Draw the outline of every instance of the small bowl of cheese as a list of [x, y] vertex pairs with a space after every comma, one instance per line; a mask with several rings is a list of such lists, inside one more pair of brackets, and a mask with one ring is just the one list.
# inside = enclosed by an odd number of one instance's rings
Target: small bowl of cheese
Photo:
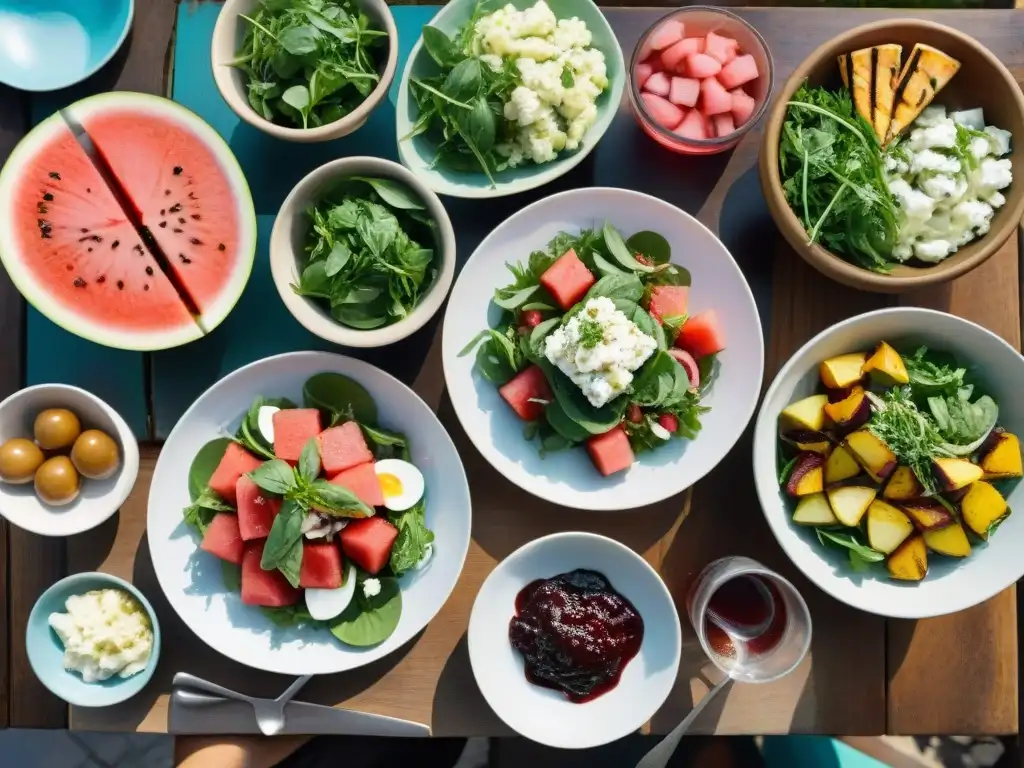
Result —
[[160, 630], [151, 604], [137, 588], [120, 578], [99, 572], [73, 574], [55, 583], [40, 596], [30, 614], [26, 632], [26, 645], [30, 664], [37, 677], [55, 695], [75, 706], [98, 707], [113, 705], [129, 699], [144, 688], [151, 678], [157, 664], [160, 648]]

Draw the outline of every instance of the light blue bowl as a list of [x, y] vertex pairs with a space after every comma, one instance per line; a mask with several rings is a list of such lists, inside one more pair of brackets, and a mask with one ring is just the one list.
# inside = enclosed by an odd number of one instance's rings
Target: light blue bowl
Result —
[[133, 19], [133, 0], [0, 0], [0, 82], [25, 91], [52, 91], [72, 85], [92, 75], [111, 59], [126, 38]]
[[[83, 707], [103, 707], [123, 702], [141, 691], [150, 680], [157, 665], [161, 646], [160, 628], [151, 604], [137, 588], [118, 577], [98, 572], [90, 572], [71, 575], [57, 582], [45, 591], [36, 602], [30, 614], [26, 634], [26, 644], [29, 661], [36, 676], [52, 693], [72, 705]], [[63, 644], [48, 624], [50, 613], [66, 611], [65, 604], [68, 597], [85, 593], [92, 590], [110, 588], [120, 589], [132, 595], [146, 610], [153, 630], [154, 638], [152, 653], [149, 662], [144, 670], [128, 678], [113, 677], [103, 682], [86, 683], [78, 673], [65, 670], [63, 664]]]

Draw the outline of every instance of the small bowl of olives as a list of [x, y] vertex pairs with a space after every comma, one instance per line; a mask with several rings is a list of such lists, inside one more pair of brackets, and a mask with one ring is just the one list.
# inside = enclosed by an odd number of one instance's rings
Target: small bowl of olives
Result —
[[0, 402], [0, 515], [16, 526], [41, 535], [68, 536], [89, 530], [104, 522], [120, 508], [134, 485], [139, 469], [138, 444], [124, 419], [107, 404], [89, 392], [76, 387], [58, 384], [43, 384], [25, 388]]

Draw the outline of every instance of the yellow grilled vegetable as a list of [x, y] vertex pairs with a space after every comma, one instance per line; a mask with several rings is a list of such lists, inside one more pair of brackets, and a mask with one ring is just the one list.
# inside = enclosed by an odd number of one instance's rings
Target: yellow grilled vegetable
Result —
[[889, 132], [895, 88], [902, 56], [902, 45], [888, 44], [858, 50], [838, 57], [839, 65], [843, 82], [852, 94], [855, 108], [872, 127], [880, 143], [884, 142]]
[[916, 44], [907, 60], [896, 85], [891, 120], [886, 140], [888, 142], [895, 138], [912, 123], [959, 70], [961, 63], [936, 48], [922, 44]]

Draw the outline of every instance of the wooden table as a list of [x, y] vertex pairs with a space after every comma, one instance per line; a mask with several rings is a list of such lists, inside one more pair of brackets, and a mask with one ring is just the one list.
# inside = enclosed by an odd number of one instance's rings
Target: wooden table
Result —
[[[699, 717], [696, 730], [707, 733], [1015, 733], [1018, 728], [1018, 656], [1015, 589], [961, 614], [916, 622], [887, 620], [852, 610], [826, 596], [796, 572], [773, 540], [758, 507], [751, 476], [749, 434], [708, 478], [683, 496], [628, 514], [591, 515], [553, 507], [523, 493], [498, 476], [468, 442], [445, 399], [436, 339], [414, 385], [427, 402], [437, 405], [464, 458], [474, 500], [473, 542], [459, 585], [436, 620], [406, 648], [360, 671], [316, 679], [307, 690], [308, 698], [431, 723], [436, 735], [499, 735], [507, 732], [478, 694], [468, 663], [465, 630], [475, 592], [495, 562], [529, 539], [552, 531], [583, 528], [611, 535], [627, 543], [658, 567], [678, 600], [703, 564], [725, 553], [750, 555], [792, 578], [807, 599], [816, 625], [811, 657], [788, 678], [766, 686], [736, 686]], [[742, 266], [757, 296], [767, 339], [766, 378], [808, 337], [844, 317], [899, 302], [943, 309], [984, 324], [1020, 348], [1019, 242], [1011, 241], [983, 267], [949, 286], [899, 298], [856, 292], [825, 280], [799, 260], [777, 236], [760, 195], [755, 168], [759, 136], [751, 133], [733, 153], [700, 159], [670, 156], [640, 136], [624, 109], [609, 135], [629, 138], [635, 151], [618, 160], [650, 175], [642, 188], [693, 213], [718, 232]], [[125, 705], [102, 711], [73, 710], [70, 727], [92, 730], [165, 730], [168, 682], [182, 668], [252, 693], [277, 694], [287, 679], [251, 671], [205, 648], [170, 609], [155, 580], [145, 535], [148, 483], [160, 448], [145, 444], [138, 484], [119, 514], [98, 530], [64, 541], [45, 540], [0, 524], [0, 574], [8, 630], [0, 639], [0, 727], [66, 727], [69, 710], [36, 682], [25, 656], [24, 627], [32, 603], [44, 588], [65, 573], [99, 568], [134, 580], [155, 603], [165, 635], [161, 664], [149, 689]], [[880, 17], [906, 15], [896, 11], [741, 9], [769, 41], [780, 82], [816, 44], [849, 27]], [[175, 9], [171, 0], [139, 0], [132, 45], [121, 55], [112, 83], [101, 74], [85, 90], [125, 89], [164, 93]], [[913, 13], [947, 23], [982, 39], [1024, 82], [1024, 12], [986, 11]], [[5, 275], [0, 278], [0, 310], [7, 347], [0, 357], [0, 396], [24, 384], [23, 305]], [[679, 684], [649, 727], [667, 731], [704, 693], [707, 664], [686, 626]], [[0, 87], [0, 159], [29, 125], [26, 97]], [[627, 52], [656, 13], [621, 9], [607, 11]], [[606, 138], [583, 174], [616, 160], [600, 153], [619, 139]], [[494, 204], [489, 213], [497, 218], [522, 204], [514, 199]]]

